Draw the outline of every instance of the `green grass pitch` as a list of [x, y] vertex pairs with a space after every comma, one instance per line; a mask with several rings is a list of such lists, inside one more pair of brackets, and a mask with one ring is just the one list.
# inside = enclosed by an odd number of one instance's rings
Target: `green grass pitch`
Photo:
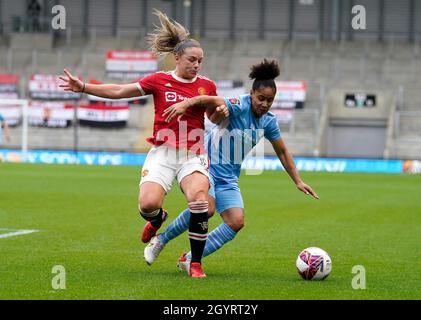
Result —
[[[100, 167], [56, 165], [0, 164], [0, 235], [18, 230], [37, 229], [36, 233], [0, 238], [0, 299], [143, 299], [148, 300], [175, 299], [421, 299], [421, 201], [420, 194], [421, 176], [368, 174], [302, 173], [303, 179], [318, 192], [321, 199], [316, 201], [298, 191], [284, 172], [266, 172], [259, 176], [242, 176], [240, 181], [246, 208], [246, 226], [235, 239], [216, 253], [203, 260], [207, 279], [192, 279], [176, 268], [177, 257], [190, 246], [186, 234], [169, 243], [153, 266], [147, 266], [143, 260], [143, 245], [139, 240], [139, 233], [144, 223], [137, 212], [139, 167]], [[317, 246], [326, 250], [332, 257], [332, 273], [324, 282], [303, 281], [295, 270], [295, 261], [300, 250], [310, 246]], [[176, 184], [164, 203], [171, 215], [164, 227], [187, 205]], [[66, 273], [66, 289], [56, 290], [52, 288], [54, 265], [64, 265]], [[352, 268], [356, 265], [364, 266], [366, 273], [366, 289], [352, 289], [353, 276]], [[216, 214], [210, 221], [210, 230], [222, 221]]]

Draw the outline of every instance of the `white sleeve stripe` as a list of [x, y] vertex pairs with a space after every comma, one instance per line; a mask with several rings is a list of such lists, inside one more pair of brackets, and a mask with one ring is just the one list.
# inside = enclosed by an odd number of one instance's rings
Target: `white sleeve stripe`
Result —
[[145, 94], [145, 93], [141, 86], [138, 82], [136, 82], [136, 86], [140, 92], [143, 97]]

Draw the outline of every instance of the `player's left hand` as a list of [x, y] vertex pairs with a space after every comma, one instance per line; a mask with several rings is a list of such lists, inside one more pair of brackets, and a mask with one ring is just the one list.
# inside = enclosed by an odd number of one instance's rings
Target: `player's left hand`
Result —
[[318, 195], [312, 189], [312, 188], [303, 182], [301, 182], [296, 185], [298, 189], [307, 195], [311, 195], [312, 196], [316, 199], [320, 199]]
[[187, 110], [189, 106], [187, 102], [185, 101], [181, 101], [183, 102], [176, 103], [164, 110], [163, 115], [163, 116], [167, 118], [165, 120], [168, 124], [174, 117], [178, 117], [178, 121], [180, 119], [182, 115], [184, 115]]

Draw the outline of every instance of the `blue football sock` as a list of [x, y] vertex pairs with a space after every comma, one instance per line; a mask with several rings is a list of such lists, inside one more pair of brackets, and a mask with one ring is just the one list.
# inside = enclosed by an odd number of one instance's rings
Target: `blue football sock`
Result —
[[[234, 239], [237, 233], [230, 228], [227, 224], [223, 223], [216, 228], [211, 232], [209, 233], [204, 250], [203, 257], [205, 257], [211, 254], [219, 249], [226, 243]], [[191, 251], [185, 256], [189, 259], [191, 259]]]
[[158, 236], [159, 241], [164, 244], [166, 244], [171, 240], [175, 238], [189, 229], [190, 219], [190, 213], [189, 209], [185, 209], [167, 228], [163, 233]]

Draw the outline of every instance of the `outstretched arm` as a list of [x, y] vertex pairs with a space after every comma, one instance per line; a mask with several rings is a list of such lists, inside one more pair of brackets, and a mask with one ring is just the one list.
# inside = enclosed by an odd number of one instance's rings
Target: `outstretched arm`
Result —
[[222, 97], [216, 96], [208, 96], [204, 95], [191, 98], [175, 104], [164, 110], [163, 116], [166, 117], [166, 122], [170, 122], [174, 117], [180, 117], [186, 112], [188, 108], [195, 107], [203, 107], [207, 108], [206, 112], [210, 120], [214, 122], [220, 118], [221, 118], [228, 117], [229, 112], [226, 106], [225, 101]]
[[65, 76], [58, 77], [66, 83], [59, 86], [66, 91], [70, 91], [90, 94], [93, 95], [104, 98], [115, 99], [129, 98], [134, 97], [141, 96], [141, 93], [137, 87], [136, 83], [124, 84], [90, 84], [82, 82], [81, 80], [71, 74], [68, 70], [64, 69]]
[[8, 123], [5, 121], [3, 121], [4, 129], [5, 138], [7, 142], [10, 142], [10, 133]]
[[312, 189], [312, 188], [303, 182], [296, 167], [292, 156], [285, 145], [282, 138], [271, 142], [274, 149], [278, 157], [288, 174], [294, 182], [298, 189], [304, 193], [312, 196], [316, 199], [319, 199], [319, 196]]

